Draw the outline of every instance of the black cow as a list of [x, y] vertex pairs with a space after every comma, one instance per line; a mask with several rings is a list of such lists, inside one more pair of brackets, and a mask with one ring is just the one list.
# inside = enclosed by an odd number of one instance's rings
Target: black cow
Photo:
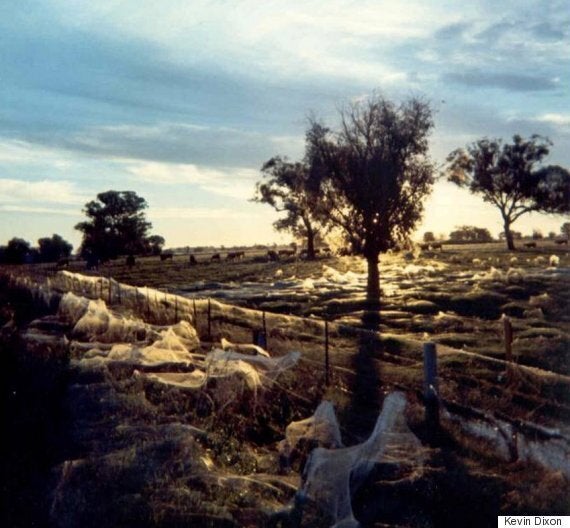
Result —
[[164, 253], [161, 253], [160, 256], [160, 260], [163, 261], [169, 260], [173, 260], [173, 256], [174, 256], [172, 252], [168, 252]]
[[136, 263], [134, 255], [130, 254], [129, 254], [126, 259], [126, 265], [130, 268], [132, 268]]
[[197, 261], [194, 255], [192, 254], [190, 254], [189, 257], [189, 265], [194, 266], [192, 265], [197, 265]]
[[267, 253], [267, 258], [271, 261], [279, 261], [279, 255], [276, 251], [272, 250], [269, 250]]
[[535, 242], [526, 242], [522, 245], [527, 248], [535, 248], [537, 247], [537, 243]]
[[568, 245], [568, 239], [556, 239], [555, 242], [558, 245]]
[[221, 259], [221, 257], [219, 253], [216, 253], [211, 256], [211, 261], [220, 261]]

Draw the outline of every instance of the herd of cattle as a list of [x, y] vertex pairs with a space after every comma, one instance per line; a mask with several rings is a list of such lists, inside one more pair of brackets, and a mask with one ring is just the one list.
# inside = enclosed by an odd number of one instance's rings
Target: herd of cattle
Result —
[[[305, 248], [299, 252], [294, 248], [289, 249], [269, 250], [264, 254], [252, 253], [249, 255], [254, 262], [275, 262], [292, 258], [307, 259], [308, 253]], [[246, 258], [246, 252], [242, 250], [226, 252], [225, 256], [218, 252], [208, 256], [204, 255], [199, 261], [194, 254], [189, 254], [188, 259], [188, 264], [192, 266], [200, 263], [228, 261], [238, 261]], [[424, 251], [444, 250], [441, 242], [419, 243], [419, 248]], [[331, 255], [331, 250], [327, 246], [319, 248], [315, 248], [314, 252], [316, 256], [323, 256], [327, 257]], [[162, 262], [174, 259], [175, 254], [171, 251], [166, 251], [161, 253], [159, 257]], [[101, 263], [99, 259], [87, 259], [86, 264], [87, 269], [97, 269], [99, 264]], [[68, 268], [71, 258], [61, 258], [56, 265], [57, 269]], [[134, 255], [128, 255], [125, 262], [128, 267], [132, 267], [136, 264]], [[557, 245], [568, 245], [568, 239], [564, 238], [560, 238], [552, 241]], [[537, 248], [537, 241], [529, 241], [522, 244], [526, 248]]]
[[[281, 249], [279, 250], [269, 250], [264, 254], [252, 255], [253, 260], [261, 261], [277, 261], [290, 258], [307, 258], [307, 251], [303, 250], [298, 253], [296, 249]], [[214, 253], [208, 258], [202, 259], [200, 262], [219, 262], [223, 260], [232, 261], [236, 261], [244, 259], [247, 254], [243, 251], [226, 252], [225, 258], [221, 253]], [[315, 249], [315, 255], [319, 255], [322, 254], [327, 256], [331, 254], [330, 249], [325, 247]], [[191, 265], [197, 265], [199, 262], [194, 254], [190, 254], [188, 262]], [[172, 258], [173, 255], [170, 253], [168, 258]]]

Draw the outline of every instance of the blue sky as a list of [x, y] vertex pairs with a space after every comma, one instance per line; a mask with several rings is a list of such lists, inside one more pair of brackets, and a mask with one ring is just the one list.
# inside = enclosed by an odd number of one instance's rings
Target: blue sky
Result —
[[[515, 133], [546, 135], [555, 143], [548, 161], [570, 167], [570, 9], [565, 1], [339, 1], [196, 1], [96, 0], [18, 0], [0, 4], [0, 244], [15, 235], [34, 241], [57, 232], [77, 246], [80, 240], [73, 226], [82, 219], [81, 206], [105, 189], [134, 190], [149, 202], [147, 215], [169, 246], [252, 243], [286, 240], [272, 231], [271, 223], [276, 217], [269, 207], [249, 202], [262, 164], [276, 153], [294, 159], [302, 156], [306, 117], [311, 111], [333, 127], [338, 121], [338, 107], [377, 90], [396, 100], [418, 95], [429, 99], [436, 113], [430, 151], [437, 164], [451, 151], [483, 136], [509, 138]], [[440, 182], [426, 205], [425, 222], [417, 229], [448, 233], [455, 225], [472, 224], [487, 227], [496, 235], [500, 229], [499, 213], [476, 197]], [[521, 219], [514, 227], [525, 232], [558, 230], [563, 218], [533, 216]]]

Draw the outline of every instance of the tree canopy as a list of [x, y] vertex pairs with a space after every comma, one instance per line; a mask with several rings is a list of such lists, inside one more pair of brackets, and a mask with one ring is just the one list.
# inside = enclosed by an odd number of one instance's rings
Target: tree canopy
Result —
[[274, 222], [275, 229], [279, 231], [288, 231], [295, 236], [307, 239], [307, 256], [310, 260], [315, 257], [314, 245], [315, 239], [321, 228], [317, 218], [318, 212], [318, 182], [315, 186], [311, 179], [309, 166], [304, 162], [290, 162], [277, 156], [272, 158], [263, 165], [261, 171], [264, 179], [257, 183], [255, 195], [253, 201], [269, 204], [278, 212], [284, 212], [285, 216]]
[[38, 240], [39, 256], [39, 260], [42, 262], [56, 262], [61, 259], [69, 257], [73, 248], [71, 244], [66, 241], [58, 234], [53, 234], [51, 238], [49, 237], [41, 238]]
[[464, 243], [468, 242], [473, 243], [478, 243], [493, 242], [493, 237], [487, 228], [481, 228], [474, 226], [460, 226], [450, 233], [449, 237], [450, 241], [457, 243]]
[[313, 120], [307, 134], [307, 158], [313, 175], [320, 183], [321, 215], [328, 227], [340, 228], [352, 251], [365, 257], [368, 264], [367, 298], [371, 303], [378, 304], [380, 294], [378, 264], [379, 254], [406, 240], [422, 216], [424, 198], [430, 193], [433, 182], [433, 167], [428, 157], [428, 136], [433, 126], [432, 112], [428, 103], [416, 98], [397, 104], [377, 94], [368, 99], [354, 104], [341, 111], [340, 129], [334, 132]]
[[75, 228], [83, 233], [83, 239], [80, 252], [83, 257], [105, 260], [115, 258], [121, 254], [139, 254], [147, 251], [148, 243], [148, 232], [152, 226], [146, 219], [144, 211], [147, 207], [146, 200], [132, 191], [115, 191], [112, 190], [97, 194], [97, 199], [89, 202], [85, 205], [84, 212], [89, 220], [77, 224]]
[[512, 143], [504, 143], [499, 139], [481, 139], [463, 149], [454, 150], [447, 158], [448, 165], [446, 170], [449, 180], [461, 187], [469, 189], [472, 193], [481, 195], [485, 201], [494, 205], [500, 210], [508, 249], [515, 249], [514, 242], [511, 232], [511, 225], [524, 214], [532, 212], [563, 213], [570, 211], [570, 172], [559, 166], [541, 166], [542, 161], [549, 153], [550, 141], [537, 135], [525, 139], [519, 135], [514, 135]]

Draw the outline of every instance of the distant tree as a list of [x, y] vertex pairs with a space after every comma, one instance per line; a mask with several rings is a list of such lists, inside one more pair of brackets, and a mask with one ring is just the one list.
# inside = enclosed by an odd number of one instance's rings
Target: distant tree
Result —
[[30, 262], [32, 260], [32, 256], [30, 243], [20, 238], [15, 237], [8, 241], [7, 245], [3, 249], [3, 258], [5, 263], [10, 264], [21, 264]]
[[557, 235], [556, 236], [556, 232], [552, 231], [551, 230], [548, 234], [548, 239], [553, 240], [555, 239]]
[[156, 235], [152, 235], [148, 237], [147, 242], [148, 249], [151, 255], [160, 255], [164, 246], [165, 242], [164, 236]]
[[277, 212], [284, 212], [285, 216], [274, 222], [274, 228], [279, 231], [287, 231], [297, 237], [306, 239], [307, 247], [307, 259], [315, 259], [315, 237], [320, 228], [316, 215], [318, 203], [318, 187], [312, 187], [309, 168], [305, 162], [297, 162], [293, 163], [279, 157], [274, 157], [265, 163], [261, 170], [264, 179], [256, 184], [256, 193], [252, 201], [270, 204]]
[[66, 241], [58, 234], [53, 234], [51, 238], [46, 237], [38, 239], [38, 257], [41, 262], [56, 262], [61, 259], [69, 257], [73, 248], [71, 244]]
[[151, 224], [146, 220], [144, 211], [147, 207], [147, 202], [132, 191], [116, 191], [110, 190], [97, 195], [97, 199], [86, 204], [83, 210], [89, 220], [77, 224], [75, 228], [83, 233], [83, 239], [80, 250], [81, 255], [89, 259], [95, 257], [102, 260], [114, 259], [121, 254], [137, 254], [144, 253], [148, 246], [148, 234]]
[[535, 240], [540, 240], [544, 238], [542, 231], [538, 229], [534, 229], [532, 233], [532, 239]]
[[472, 144], [465, 149], [457, 149], [448, 156], [447, 174], [449, 180], [461, 187], [468, 188], [472, 193], [481, 195], [485, 201], [494, 205], [499, 209], [502, 216], [505, 236], [509, 250], [515, 250], [514, 240], [511, 234], [511, 226], [519, 217], [529, 212], [564, 213], [570, 211], [570, 172], [559, 166], [548, 166], [537, 168], [549, 153], [550, 141], [535, 135], [528, 139], [515, 135], [512, 143], [503, 144], [500, 139], [482, 139]]
[[427, 243], [434, 242], [435, 242], [436, 239], [434, 233], [430, 231], [426, 232], [425, 232], [423, 236], [423, 241]]
[[[510, 234], [513, 240], [522, 240], [523, 236], [521, 232], [512, 230], [511, 229]], [[499, 240], [506, 240], [506, 236], [504, 232], [500, 232], [502, 233], [499, 233]]]
[[480, 228], [473, 226], [461, 226], [452, 231], [449, 237], [450, 241], [454, 242], [484, 243], [494, 241], [488, 229], [484, 228]]
[[561, 229], [561, 234], [567, 238], [568, 239], [570, 239], [570, 222], [566, 222], [562, 224]]
[[433, 126], [432, 111], [426, 102], [413, 98], [398, 105], [377, 94], [367, 100], [352, 104], [341, 112], [341, 122], [339, 132], [333, 132], [313, 120], [307, 134], [307, 160], [313, 175], [320, 183], [319, 192], [322, 217], [327, 227], [340, 228], [348, 246], [357, 254], [363, 255], [367, 262], [368, 273], [367, 286], [367, 299], [370, 305], [378, 307], [380, 292], [378, 263], [380, 254], [407, 239], [422, 216], [424, 198], [430, 193], [433, 182], [433, 167], [428, 158], [428, 136]]

